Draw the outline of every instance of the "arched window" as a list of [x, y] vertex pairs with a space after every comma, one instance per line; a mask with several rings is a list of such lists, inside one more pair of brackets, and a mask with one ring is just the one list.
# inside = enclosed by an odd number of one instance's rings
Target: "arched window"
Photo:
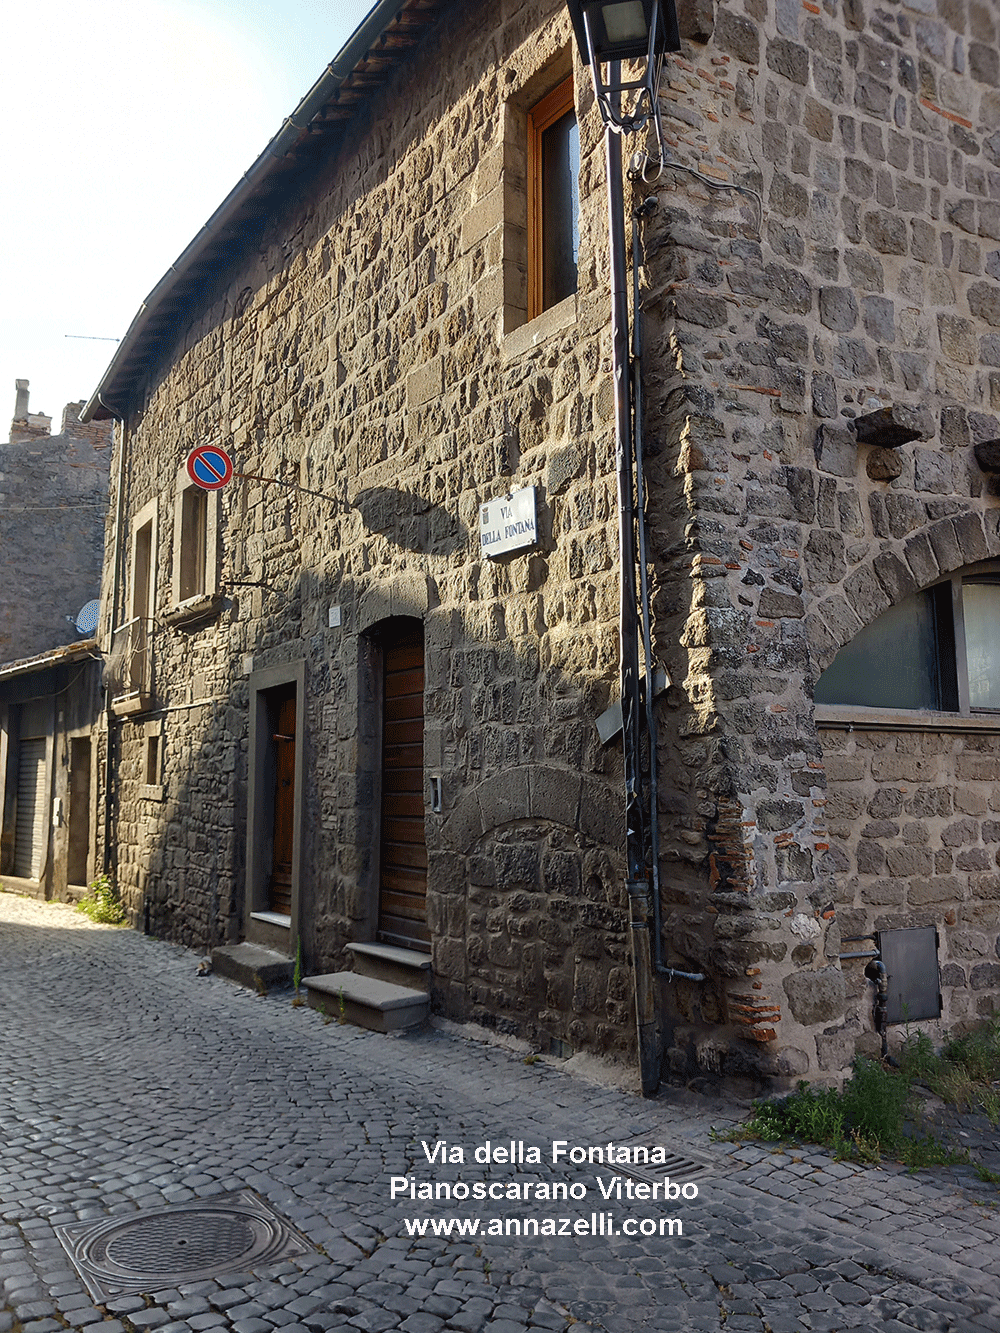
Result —
[[840, 651], [816, 683], [814, 697], [816, 704], [944, 711], [967, 715], [984, 712], [1000, 712], [1000, 571], [965, 570], [898, 603], [865, 628]]

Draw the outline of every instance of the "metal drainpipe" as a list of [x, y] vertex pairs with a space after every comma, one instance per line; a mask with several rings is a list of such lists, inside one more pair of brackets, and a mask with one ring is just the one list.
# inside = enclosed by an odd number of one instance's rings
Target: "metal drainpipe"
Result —
[[[650, 943], [650, 898], [643, 833], [642, 776], [640, 766], [640, 706], [634, 486], [634, 441], [632, 429], [632, 380], [630, 362], [628, 295], [625, 248], [624, 191], [621, 136], [608, 127], [605, 132], [609, 217], [609, 240], [612, 316], [612, 351], [619, 514], [620, 588], [620, 678], [623, 724], [626, 876], [638, 1048], [642, 1093], [650, 1096], [659, 1089], [661, 1048], [654, 968]], [[620, 83], [620, 63], [611, 64], [611, 83]]]
[[656, 973], [671, 980], [706, 981], [703, 972], [687, 972], [667, 966], [663, 963], [662, 910], [660, 896], [659, 853], [657, 734], [654, 708], [652, 626], [648, 576], [648, 554], [643, 453], [642, 347], [640, 308], [639, 262], [640, 221], [651, 214], [659, 204], [656, 196], [648, 196], [633, 210], [632, 221], [633, 322], [632, 327], [632, 387], [633, 395], [635, 468], [639, 553], [640, 596], [645, 667], [645, 704], [647, 733], [649, 748], [649, 799], [648, 804], [654, 929], [654, 965]]
[[[113, 640], [113, 635], [117, 620], [122, 577], [122, 553], [120, 536], [124, 505], [124, 480], [127, 439], [126, 423], [124, 413], [120, 414], [102, 401], [101, 405], [107, 408], [115, 419], [119, 433], [119, 452], [115, 516], [112, 541], [114, 556], [111, 602], [109, 609], [109, 653]], [[104, 874], [110, 874], [112, 869], [111, 838], [112, 817], [111, 812], [111, 797], [113, 774], [112, 741], [112, 726], [115, 720], [112, 705], [112, 692], [110, 682], [106, 687], [105, 713], [106, 717], [106, 741], [104, 799], [104, 840], [102, 862]]]
[[[887, 1010], [889, 975], [881, 956], [880, 949], [877, 947], [872, 950], [841, 953], [839, 957], [840, 961], [865, 958], [870, 960], [865, 969], [865, 975], [875, 986], [875, 997], [873, 1007], [873, 1020], [875, 1028], [881, 1039], [881, 1057], [889, 1063], [896, 1065], [897, 1061], [889, 1055], [887, 1035]], [[858, 943], [872, 941], [877, 942], [877, 936], [869, 935], [858, 937], [846, 937], [841, 943]]]

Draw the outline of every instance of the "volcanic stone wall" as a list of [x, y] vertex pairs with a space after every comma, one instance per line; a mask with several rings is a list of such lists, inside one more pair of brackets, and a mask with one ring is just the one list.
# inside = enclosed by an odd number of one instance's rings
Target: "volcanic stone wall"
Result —
[[80, 424], [81, 403], [66, 405], [60, 434], [50, 435], [49, 419], [34, 413], [12, 421], [10, 441], [0, 445], [0, 582], [0, 662], [17, 660], [72, 642], [77, 635], [71, 622], [86, 602], [99, 596], [112, 425], [107, 422]]
[[[855, 0], [811, 4], [737, 0], [718, 9], [712, 30], [673, 64], [663, 103], [670, 151], [704, 180], [670, 169], [655, 186], [661, 204], [646, 227], [647, 394], [657, 432], [650, 469], [659, 563], [659, 645], [675, 680], [665, 708], [660, 760], [665, 782], [667, 935], [678, 963], [727, 977], [722, 1011], [712, 990], [684, 984], [676, 991], [670, 1058], [676, 1067], [812, 1076], [842, 1070], [872, 1021], [857, 963], [839, 966], [840, 938], [887, 918], [891, 892], [894, 923], [955, 925], [976, 937], [947, 955], [949, 983], [975, 991], [947, 1001], [953, 1017], [995, 1005], [997, 977], [976, 967], [967, 950], [990, 954], [996, 933], [982, 831], [969, 830], [961, 875], [927, 879], [926, 860], [948, 861], [945, 827], [962, 814], [951, 800], [931, 817], [920, 814], [924, 778], [894, 795], [837, 785], [837, 821], [827, 811], [828, 763], [843, 772], [842, 733], [818, 736], [811, 700], [813, 683], [841, 646], [892, 604], [957, 568], [999, 556], [997, 501], [973, 448], [1000, 435], [1000, 81], [997, 8], [965, 0], [886, 5]], [[933, 755], [935, 788], [958, 782], [963, 758], [992, 739], [940, 737], [930, 722], [927, 737], [855, 736], [848, 743], [852, 763], [898, 747]], [[891, 881], [859, 869], [871, 801], [899, 803], [899, 831], [884, 827]], [[911, 428], [909, 444], [863, 443], [854, 427], [860, 418], [889, 407]], [[988, 809], [991, 797], [979, 785], [968, 799]], [[737, 184], [754, 195], [707, 187]]]
[[[943, 1031], [994, 1013], [1000, 981], [1000, 956], [996, 947], [1000, 922], [1000, 735], [937, 731], [849, 731], [844, 727], [820, 730], [829, 785], [827, 810], [836, 875], [838, 916], [846, 937], [916, 926], [933, 926], [938, 930]], [[863, 981], [862, 962], [844, 966], [848, 976], [848, 1037], [869, 1028], [872, 988]], [[827, 1064], [834, 1064], [843, 1053], [837, 1040], [829, 1044]]]
[[[577, 77], [581, 138], [580, 292], [522, 328], [512, 314], [523, 276], [526, 109], [571, 70], [569, 21], [561, 5], [506, 6], [502, 22], [481, 6], [460, 7], [351, 127], [347, 144], [276, 213], [258, 248], [237, 260], [155, 369], [127, 430], [126, 544], [135, 513], [157, 499], [155, 673], [152, 711], [115, 724], [118, 879], [136, 920], [169, 937], [204, 946], [241, 936], [248, 776], [248, 672], [306, 662], [305, 799], [300, 927], [305, 970], [328, 972], [344, 962], [347, 941], [371, 938], [377, 884], [378, 744], [371, 675], [378, 629], [389, 616], [419, 617], [425, 632], [425, 771], [442, 777], [442, 812], [426, 814], [435, 1004], [446, 1013], [518, 1032], [538, 1043], [623, 1051], [634, 1042], [621, 858], [621, 746], [602, 747], [594, 722], [613, 697], [617, 670], [617, 520], [609, 350], [603, 145], [588, 83]], [[176, 471], [191, 448], [213, 439], [232, 449], [238, 471], [300, 484], [318, 495], [245, 479], [220, 492], [220, 612], [206, 623], [168, 626]], [[478, 553], [481, 503], [530, 484], [537, 488], [542, 539], [537, 549], [490, 562]], [[162, 722], [162, 783], [148, 784], [144, 768], [150, 719]]]
[[[633, 1044], [623, 888], [620, 742], [601, 747], [593, 721], [617, 693], [617, 547], [602, 139], [587, 77], [575, 67], [582, 143], [579, 294], [523, 326], [525, 111], [570, 70], [570, 25], [557, 5], [456, 9], [350, 128], [350, 143], [274, 215], [259, 245], [238, 257], [163, 355], [128, 423], [128, 515], [158, 499], [158, 609], [169, 605], [175, 472], [190, 447], [217, 439], [233, 449], [238, 470], [301, 484], [328, 499], [248, 480], [224, 490], [219, 510], [222, 609], [211, 623], [158, 629], [154, 649], [164, 773], [158, 792], [143, 781], [147, 720], [120, 724], [119, 859], [128, 900], [161, 934], [207, 944], [242, 932], [249, 671], [306, 662], [302, 947], [309, 970], [333, 969], [349, 940], [371, 938], [378, 783], [371, 675], [379, 625], [399, 614], [423, 620], [426, 652], [426, 774], [442, 777], [443, 811], [426, 813], [435, 1005], [547, 1043], [621, 1052]], [[662, 101], [671, 167], [647, 167], [633, 194], [659, 196], [642, 232], [645, 434], [658, 652], [674, 682], [658, 707], [665, 962], [706, 979], [664, 982], [665, 1045], [672, 1068], [776, 1079], [839, 1076], [870, 1027], [860, 982], [840, 964], [841, 936], [882, 918], [855, 858], [870, 813], [829, 819], [827, 764], [840, 737], [817, 730], [812, 685], [840, 647], [894, 602], [957, 568], [1000, 556], [997, 503], [973, 447], [999, 437], [1000, 105], [997, 14], [972, 0], [895, 4], [734, 0], [683, 6], [684, 51], [669, 60]], [[537, 551], [489, 563], [478, 556], [479, 506], [526, 484], [538, 487], [542, 540]], [[896, 922], [975, 920], [976, 948], [991, 942], [985, 871], [963, 870], [953, 899], [918, 902], [923, 860], [903, 881]], [[908, 444], [863, 443], [854, 424], [879, 409], [910, 427]], [[965, 970], [980, 1011], [998, 991], [973, 965]], [[916, 813], [886, 838], [908, 849]], [[955, 981], [948, 1013], [971, 1012]], [[985, 823], [967, 847], [986, 848]]]

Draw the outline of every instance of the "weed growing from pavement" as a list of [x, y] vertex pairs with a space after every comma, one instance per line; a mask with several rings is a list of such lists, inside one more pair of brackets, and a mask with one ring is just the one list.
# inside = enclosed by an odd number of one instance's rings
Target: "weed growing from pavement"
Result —
[[300, 988], [302, 977], [302, 952], [301, 937], [297, 937], [296, 954], [293, 976], [294, 996], [292, 1003], [294, 1007], [300, 1007], [305, 1003], [300, 993]]
[[876, 1163], [882, 1155], [892, 1156], [912, 1170], [934, 1165], [972, 1164], [982, 1181], [1000, 1185], [1000, 1175], [974, 1162], [966, 1149], [954, 1149], [931, 1135], [914, 1134], [908, 1126], [919, 1083], [946, 1102], [981, 1108], [995, 1128], [1000, 1121], [1000, 1091], [993, 1085], [1000, 1080], [1000, 1018], [996, 1018], [946, 1043], [939, 1054], [925, 1033], [906, 1034], [896, 1069], [862, 1056], [855, 1060], [852, 1075], [842, 1089], [812, 1088], [803, 1080], [792, 1094], [776, 1101], [755, 1101], [749, 1119], [741, 1126], [715, 1137], [733, 1139], [753, 1137], [771, 1141], [793, 1138], [823, 1145], [839, 1156]]
[[119, 925], [125, 924], [127, 916], [111, 877], [105, 874], [94, 879], [89, 886], [88, 895], [77, 904], [78, 910], [87, 915], [92, 920], [100, 924]]

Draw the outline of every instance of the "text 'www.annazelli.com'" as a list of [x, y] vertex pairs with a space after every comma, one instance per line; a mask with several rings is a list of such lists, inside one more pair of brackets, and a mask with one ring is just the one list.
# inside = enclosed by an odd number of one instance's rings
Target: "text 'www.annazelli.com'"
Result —
[[618, 1219], [610, 1212], [599, 1212], [586, 1217], [561, 1217], [447, 1218], [440, 1219], [418, 1218], [403, 1219], [405, 1234], [410, 1237], [527, 1236], [683, 1236], [682, 1219], [665, 1217], [651, 1218], [626, 1217]]

